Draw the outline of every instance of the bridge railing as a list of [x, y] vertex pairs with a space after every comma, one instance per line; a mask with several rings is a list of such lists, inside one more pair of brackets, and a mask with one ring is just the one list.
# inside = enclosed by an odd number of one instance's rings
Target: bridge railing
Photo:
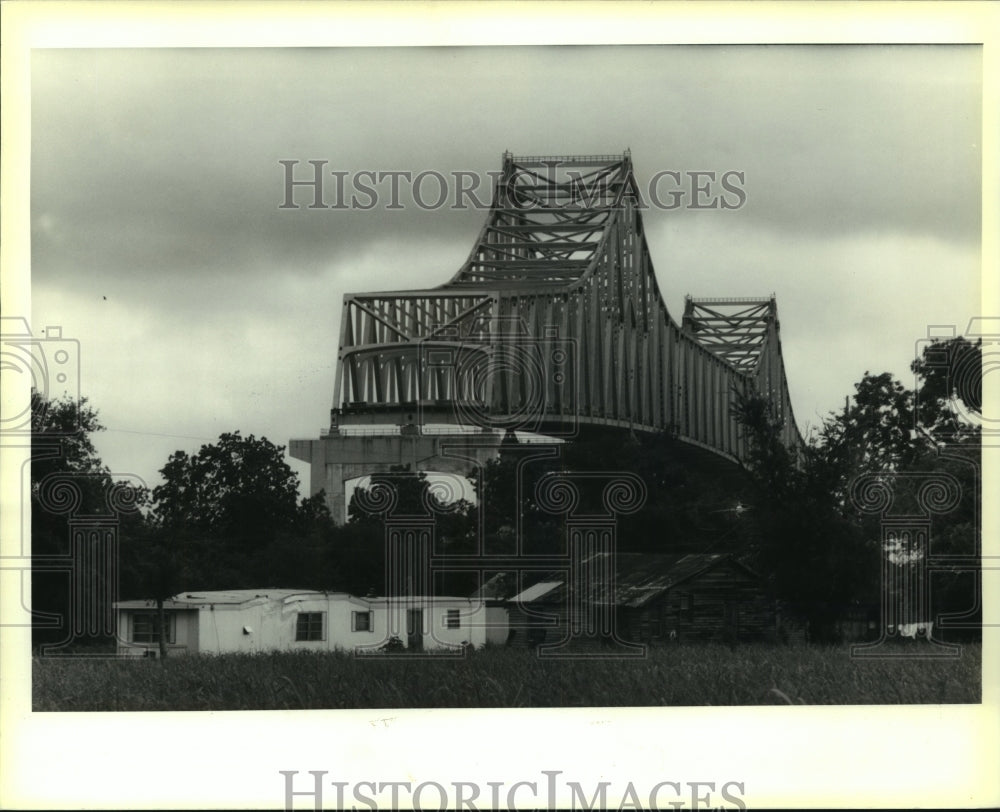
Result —
[[776, 298], [773, 293], [768, 296], [756, 297], [696, 297], [689, 295], [685, 296], [685, 299], [698, 303], [717, 304], [755, 305], [766, 304]]
[[587, 155], [560, 155], [538, 156], [515, 156], [511, 153], [505, 153], [504, 157], [509, 159], [516, 163], [551, 162], [555, 161], [567, 163], [585, 163], [589, 162], [600, 163], [617, 162], [629, 157], [629, 152], [621, 154]]
[[[320, 431], [320, 438], [333, 436], [346, 437], [372, 437], [399, 436], [403, 434], [401, 425], [387, 425], [378, 428], [370, 427], [363, 428], [349, 427], [340, 427], [336, 432], [324, 427]], [[492, 430], [484, 431], [477, 427], [462, 428], [454, 427], [429, 428], [423, 425], [420, 429], [420, 436], [453, 436], [502, 438], [503, 432], [499, 430]], [[564, 442], [563, 438], [543, 436], [535, 436], [518, 433], [517, 440], [518, 444], [560, 444]]]

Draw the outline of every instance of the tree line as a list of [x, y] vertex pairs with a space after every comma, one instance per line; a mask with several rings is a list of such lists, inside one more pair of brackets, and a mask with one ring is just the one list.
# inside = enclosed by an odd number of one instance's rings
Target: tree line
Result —
[[[182, 591], [280, 586], [384, 594], [386, 515], [377, 491], [384, 486], [394, 487], [396, 515], [425, 516], [434, 522], [436, 555], [565, 553], [565, 516], [539, 498], [539, 484], [549, 474], [633, 472], [645, 483], [645, 502], [639, 510], [617, 518], [617, 548], [624, 552], [729, 552], [760, 574], [769, 592], [802, 612], [819, 639], [834, 637], [837, 618], [850, 608], [878, 603], [881, 547], [880, 517], [861, 510], [850, 490], [863, 473], [891, 478], [900, 503], [915, 499], [921, 476], [943, 471], [961, 486], [958, 505], [933, 519], [933, 555], [978, 555], [981, 375], [957, 377], [959, 371], [980, 370], [981, 346], [960, 338], [928, 345], [912, 364], [916, 385], [909, 389], [889, 374], [865, 374], [841, 412], [831, 413], [801, 447], [787, 448], [780, 443], [780, 422], [764, 398], [740, 396], [733, 411], [751, 450], [740, 471], [700, 457], [666, 434], [638, 437], [594, 430], [545, 457], [527, 445], [505, 441], [498, 456], [467, 476], [477, 498], [443, 500], [425, 474], [402, 470], [372, 476], [365, 487], [354, 490], [346, 525], [334, 525], [322, 493], [300, 499], [298, 477], [284, 459], [284, 448], [264, 438], [229, 431], [194, 453], [175, 451], [161, 470], [162, 483], [151, 489], [135, 488], [114, 524], [118, 542], [118, 596], [162, 600]], [[64, 641], [68, 633], [71, 595], [66, 572], [46, 564], [68, 554], [74, 529], [85, 517], [106, 514], [113, 477], [96, 452], [91, 438], [103, 429], [97, 410], [86, 400], [47, 400], [37, 393], [32, 396], [32, 599], [35, 643]], [[934, 611], [970, 611], [973, 623], [978, 615], [978, 573], [958, 565], [936, 572], [932, 583]], [[468, 594], [480, 584], [478, 576], [442, 570], [433, 586], [439, 593]], [[53, 508], [52, 483], [60, 478], [73, 480], [77, 502], [71, 513]], [[582, 500], [598, 501], [601, 477], [583, 478]]]

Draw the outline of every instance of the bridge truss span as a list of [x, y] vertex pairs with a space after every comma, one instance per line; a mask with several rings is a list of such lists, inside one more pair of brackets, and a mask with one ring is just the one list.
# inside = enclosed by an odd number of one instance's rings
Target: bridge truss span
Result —
[[781, 354], [776, 299], [687, 299], [681, 324], [671, 319], [658, 287], [641, 215], [643, 208], [629, 153], [618, 155], [517, 158], [505, 153], [488, 216], [466, 261], [447, 283], [432, 289], [344, 295], [330, 438], [352, 424], [401, 425], [423, 434], [428, 426], [452, 423], [492, 430], [517, 430], [571, 438], [585, 425], [605, 425], [646, 432], [662, 431], [735, 462], [746, 456], [746, 440], [731, 411], [737, 394], [757, 391], [770, 399], [789, 445], [801, 442], [792, 412]]
[[584, 423], [607, 424], [652, 431], [665, 430], [734, 458], [743, 456], [742, 440], [730, 413], [733, 396], [751, 386], [772, 398], [790, 444], [798, 440], [782, 365], [775, 299], [688, 299], [681, 326], [672, 320], [660, 295], [643, 227], [640, 198], [628, 153], [618, 156], [518, 158], [506, 154], [489, 215], [468, 258], [450, 282], [434, 289], [345, 296], [334, 407], [336, 422], [449, 422], [470, 418], [483, 426], [569, 433]]

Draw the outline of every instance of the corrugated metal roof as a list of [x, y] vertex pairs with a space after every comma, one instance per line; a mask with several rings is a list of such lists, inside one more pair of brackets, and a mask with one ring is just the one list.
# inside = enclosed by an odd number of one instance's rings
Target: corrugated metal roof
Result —
[[518, 602], [522, 603], [537, 600], [544, 597], [551, 591], [563, 586], [564, 581], [544, 581], [535, 584], [517, 595], [509, 599], [512, 602]]
[[[598, 553], [582, 561], [585, 568], [596, 570], [609, 569], [613, 560], [615, 568], [615, 591], [612, 601], [615, 605], [637, 608], [683, 582], [730, 558], [729, 554], [682, 554], [676, 555], [629, 553]], [[510, 600], [522, 602], [560, 603], [566, 600], [569, 587], [564, 578], [560, 581], [549, 578], [524, 591]], [[595, 603], [607, 603], [608, 597], [601, 583], [597, 581], [592, 586], [586, 600]]]

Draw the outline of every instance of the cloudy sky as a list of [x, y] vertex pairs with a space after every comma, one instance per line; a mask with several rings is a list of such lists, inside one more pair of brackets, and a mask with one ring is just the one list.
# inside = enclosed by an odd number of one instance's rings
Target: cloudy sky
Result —
[[[486, 214], [482, 211], [421, 210], [402, 192], [403, 210], [354, 210], [308, 209], [309, 192], [297, 192], [300, 209], [284, 209], [284, 160], [299, 160], [298, 177], [308, 176], [306, 160], [327, 160], [327, 171], [395, 170], [486, 173], [498, 169], [504, 149], [519, 155], [618, 153], [630, 147], [640, 187], [661, 171], [745, 172], [746, 205], [737, 210], [648, 210], [645, 221], [658, 280], [674, 319], [682, 314], [683, 296], [777, 295], [785, 360], [796, 417], [804, 431], [842, 403], [865, 371], [891, 371], [907, 382], [915, 345], [931, 324], [964, 324], [980, 311], [981, 50], [974, 46], [566, 46], [483, 48], [35, 50], [32, 59], [31, 119], [32, 327], [58, 325], [81, 344], [81, 390], [99, 410], [107, 430], [96, 442], [112, 471], [137, 474], [154, 486], [170, 452], [196, 448], [236, 428], [278, 442], [318, 436], [331, 406], [343, 293], [432, 286], [447, 281], [465, 259]], [[292, 463], [308, 488], [305, 464]]]

